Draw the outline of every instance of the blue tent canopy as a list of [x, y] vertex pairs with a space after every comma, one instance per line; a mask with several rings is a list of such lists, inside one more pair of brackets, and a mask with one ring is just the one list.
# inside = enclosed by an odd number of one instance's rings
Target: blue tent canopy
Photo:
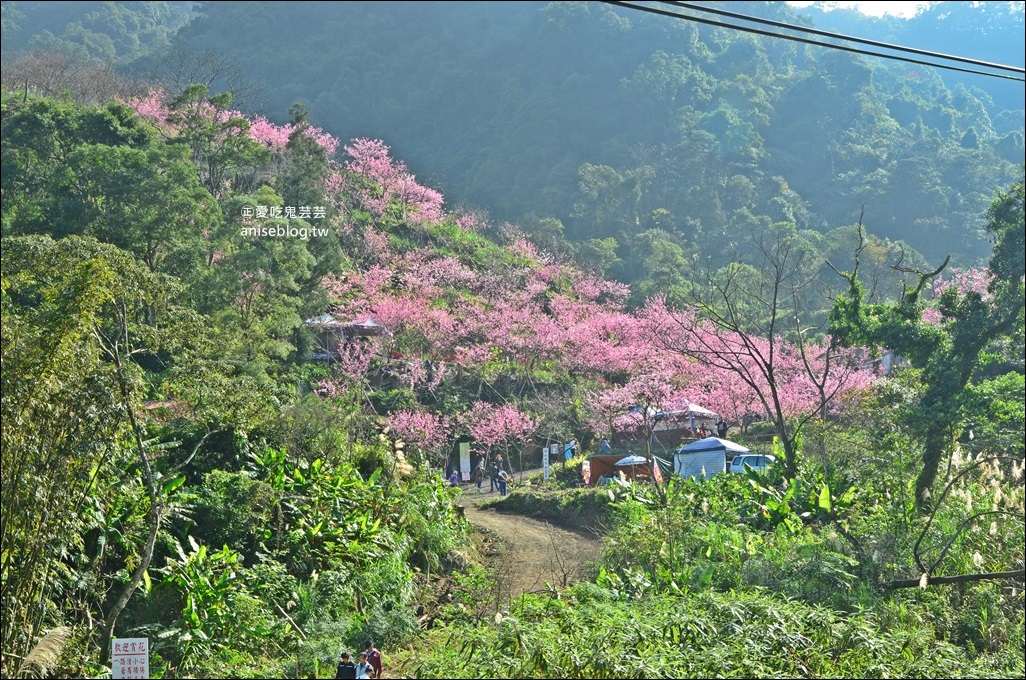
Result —
[[691, 453], [722, 450], [726, 452], [738, 454], [741, 453], [749, 453], [749, 449], [733, 442], [715, 437], [708, 437], [681, 447], [678, 451], [684, 453]]
[[643, 465], [648, 463], [647, 458], [637, 455], [631, 455], [617, 461], [614, 465], [618, 467], [622, 466]]

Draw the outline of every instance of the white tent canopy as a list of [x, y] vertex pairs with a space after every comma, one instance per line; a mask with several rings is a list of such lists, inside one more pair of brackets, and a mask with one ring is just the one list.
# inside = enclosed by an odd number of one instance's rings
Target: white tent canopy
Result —
[[747, 453], [751, 450], [743, 446], [734, 442], [716, 437], [708, 437], [683, 446], [678, 451], [682, 453], [694, 453], [708, 451], [721, 451], [734, 454]]

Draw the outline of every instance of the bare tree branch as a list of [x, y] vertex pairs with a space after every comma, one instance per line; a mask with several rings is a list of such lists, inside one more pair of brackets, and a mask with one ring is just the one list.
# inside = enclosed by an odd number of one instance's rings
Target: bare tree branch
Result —
[[990, 580], [1017, 580], [1022, 581], [1026, 575], [1026, 570], [1017, 570], [1004, 572], [982, 573], [954, 576], [944, 576], [934, 577], [924, 573], [925, 578], [898, 580], [883, 584], [880, 586], [888, 590], [910, 588], [916, 588], [933, 585], [940, 585]]
[[[924, 573], [928, 573], [939, 565], [940, 558], [931, 565], [931, 569], [927, 569], [923, 564], [920, 548], [941, 506], [943, 501], [953, 488], [956, 481], [987, 463], [995, 461], [1006, 461], [1018, 463], [1016, 458], [1009, 456], [990, 456], [976, 460], [965, 468], [952, 478], [946, 485], [933, 507], [913, 547], [913, 555], [917, 568]], [[956, 537], [963, 530], [966, 525], [964, 522], [955, 532]], [[946, 547], [941, 556], [947, 551]]]

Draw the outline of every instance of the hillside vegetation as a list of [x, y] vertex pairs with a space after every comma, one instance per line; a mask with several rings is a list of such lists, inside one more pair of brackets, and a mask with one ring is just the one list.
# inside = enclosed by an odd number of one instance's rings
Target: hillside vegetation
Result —
[[[148, 637], [152, 677], [332, 677], [340, 650], [358, 651], [372, 638], [385, 653], [386, 677], [1018, 677], [1024, 674], [1024, 433], [1026, 429], [1026, 196], [1021, 131], [990, 118], [981, 93], [916, 81], [901, 86], [916, 113], [902, 123], [883, 66], [618, 14], [597, 4], [555, 3], [524, 16], [522, 3], [495, 3], [491, 24], [475, 3], [328, 5], [297, 4], [286, 18], [275, 4], [209, 3], [172, 38], [180, 46], [232, 21], [244, 70], [261, 68], [269, 53], [238, 37], [276, 21], [284, 41], [305, 17], [338, 32], [299, 67], [276, 65], [295, 80], [287, 115], [255, 114], [215, 77], [81, 79], [60, 97], [24, 84], [6, 58], [0, 115], [0, 238], [2, 242], [0, 377], [2, 674], [6, 677], [92, 677], [111, 673], [111, 637]], [[450, 14], [471, 47], [566, 65], [599, 49], [594, 35], [636, 36], [637, 63], [607, 54], [591, 67], [623, 69], [616, 83], [664, 93], [628, 100], [650, 117], [633, 132], [603, 116], [583, 81], [556, 79], [568, 104], [594, 107], [580, 119], [580, 158], [540, 143], [512, 151], [516, 137], [457, 118], [469, 146], [432, 165], [407, 157], [395, 135], [418, 129], [408, 100], [417, 88], [395, 86], [389, 135], [349, 123], [342, 138], [317, 97], [358, 116], [356, 81], [401, 71], [383, 61], [353, 62], [333, 93], [305, 84], [356, 29], [387, 38], [414, 19], [442, 45], [459, 37], [432, 25]], [[541, 466], [541, 447], [573, 439], [580, 451], [549, 480], [527, 479], [499, 507], [603, 529], [603, 553], [593, 570], [514, 598], [501, 596], [495, 566], [459, 507], [463, 491], [442, 480], [466, 443], [474, 462], [502, 459], [507, 470]], [[768, 471], [578, 488], [583, 460], [608, 436], [625, 453], [673, 457], [653, 414], [696, 406], [711, 409], [729, 422], [729, 438], [778, 460]], [[490, 176], [473, 158], [483, 149], [522, 221], [506, 220], [495, 188], [425, 180], [459, 165], [469, 178]], [[505, 74], [508, 99], [489, 116], [464, 103], [483, 122], [515, 125], [498, 113], [531, 96]], [[831, 173], [814, 151], [820, 133], [835, 134]], [[99, 75], [101, 63], [48, 61], [35, 54], [32, 68], [67, 62]], [[5, 35], [14, 9], [30, 18], [33, 3], [4, 3]], [[686, 37], [690, 56], [651, 51]], [[559, 155], [571, 180], [540, 174]], [[948, 122], [944, 136], [922, 116], [927, 109]], [[740, 63], [762, 64], [755, 74], [724, 72]], [[881, 370], [887, 349], [901, 356], [894, 371]], [[844, 203], [872, 190], [865, 212]], [[495, 82], [465, 71], [486, 95]], [[900, 240], [922, 232], [918, 253]], [[651, 134], [644, 154], [631, 134]], [[471, 149], [479, 133], [497, 146]]]
[[[593, 3], [559, 2], [301, 3], [192, 3], [193, 18], [182, 27], [178, 3], [149, 3], [148, 17], [114, 22], [103, 37], [118, 47], [132, 25], [138, 50], [116, 52], [135, 74], [172, 81], [176, 90], [193, 81], [232, 87], [250, 109], [282, 124], [292, 103], [302, 102], [321, 126], [338, 137], [383, 139], [430, 185], [444, 189], [450, 203], [487, 211], [495, 222], [517, 221], [538, 245], [648, 293], [674, 284], [699, 261], [725, 265], [754, 233], [777, 221], [789, 221], [830, 248], [862, 214], [869, 230], [910, 262], [937, 261], [952, 253], [961, 267], [980, 265], [989, 251], [980, 217], [997, 187], [1012, 183], [1025, 159], [1023, 90], [1016, 82], [868, 57]], [[810, 12], [819, 28], [1005, 64], [1023, 64], [1024, 4], [945, 2], [908, 19], [872, 19], [845, 12]], [[5, 2], [6, 62], [13, 62], [18, 46], [61, 47], [55, 22], [42, 3]], [[812, 20], [783, 3], [711, 3], [713, 7], [794, 24], [811, 26]], [[37, 69], [8, 67], [8, 84], [45, 80]], [[99, 31], [117, 3], [96, 3], [88, 30]], [[69, 29], [65, 51], [93, 44]], [[171, 46], [146, 31], [151, 22], [160, 22]], [[268, 27], [286, 50], [266, 50]], [[112, 58], [90, 46], [91, 58]]]

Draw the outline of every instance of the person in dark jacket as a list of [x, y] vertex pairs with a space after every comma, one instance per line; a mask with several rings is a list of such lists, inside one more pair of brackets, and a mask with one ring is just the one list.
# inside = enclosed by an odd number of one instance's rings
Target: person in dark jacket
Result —
[[498, 454], [493, 461], [491, 471], [490, 482], [491, 480], [490, 492], [499, 489], [499, 474], [503, 469], [503, 459], [500, 453]]
[[356, 665], [352, 662], [350, 654], [347, 652], [343, 652], [339, 663], [337, 667], [335, 676], [336, 680], [356, 680], [357, 674]]

